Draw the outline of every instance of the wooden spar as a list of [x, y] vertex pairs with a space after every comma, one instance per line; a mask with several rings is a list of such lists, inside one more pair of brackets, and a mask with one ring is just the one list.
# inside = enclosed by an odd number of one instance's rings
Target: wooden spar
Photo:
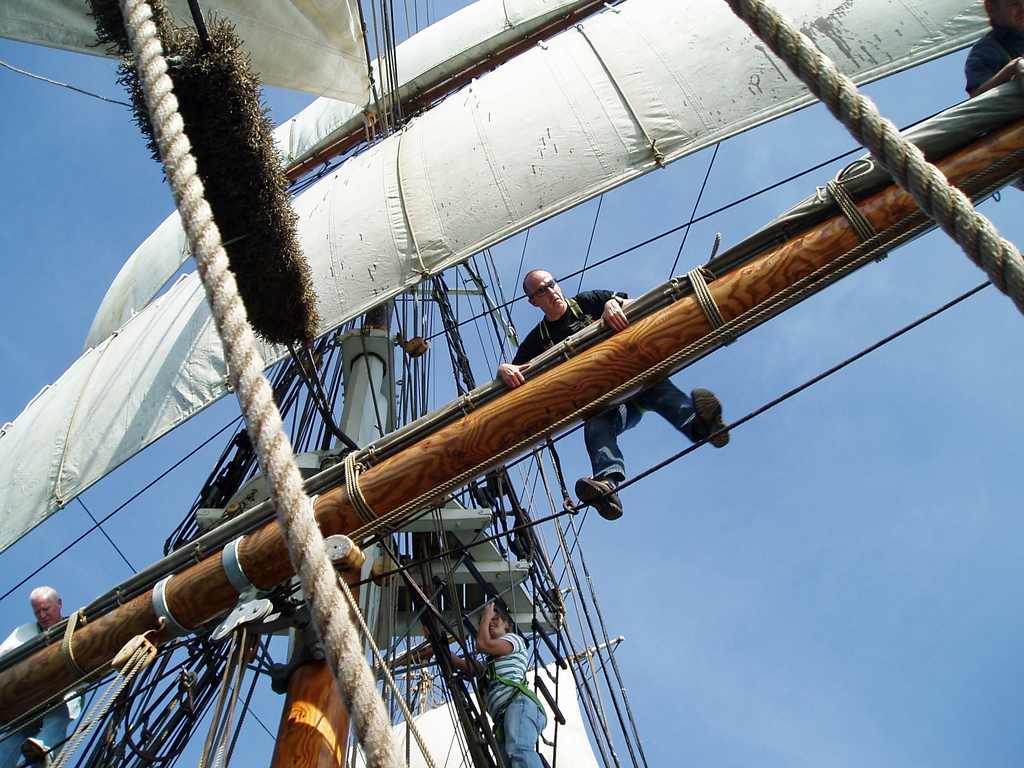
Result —
[[[273, 753], [270, 768], [342, 768], [345, 763], [350, 717], [330, 668], [325, 661], [317, 660], [302, 664], [293, 669], [288, 679], [287, 691]], [[366, 555], [353, 544], [341, 560], [333, 560], [336, 568], [340, 569], [346, 588], [358, 581]], [[293, 656], [306, 639], [292, 638], [298, 641], [291, 643]], [[358, 587], [351, 592], [358, 603]]]
[[341, 700], [336, 683], [326, 662], [319, 661], [299, 666], [289, 678], [287, 694], [270, 768], [340, 768], [344, 765], [348, 734], [349, 716]]
[[[385, 514], [467, 472], [483, 475], [496, 461], [495, 456], [516, 443], [520, 454], [545, 438], [559, 420], [645, 371], [709, 332], [710, 328], [694, 296], [687, 296], [496, 400], [485, 405], [368, 470], [359, 477], [360, 488], [370, 508], [378, 515]], [[759, 257], [743, 267], [714, 281], [709, 287], [726, 321], [736, 317], [855, 247], [860, 240], [845, 218], [839, 215]], [[217, 557], [212, 557], [175, 576], [166, 586], [166, 600], [177, 623], [194, 630], [228, 611], [238, 599]], [[74, 655], [79, 665], [88, 672], [105, 665], [129, 638], [158, 626], [151, 591], [79, 628], [74, 635]], [[0, 673], [0, 721], [8, 721], [75, 682], [64, 663], [58, 642]], [[252, 583], [267, 590], [294, 574], [276, 521], [245, 538], [239, 548], [239, 562]], [[1024, 120], [989, 135], [938, 163], [954, 184], [961, 184], [1024, 145]], [[887, 230], [918, 209], [908, 194], [891, 186], [861, 204], [861, 210], [877, 231]], [[324, 535], [352, 533], [362, 525], [342, 487], [319, 496], [314, 509]], [[1024, 158], [1006, 173], [1024, 168]], [[166, 642], [170, 635], [162, 631], [156, 640]]]

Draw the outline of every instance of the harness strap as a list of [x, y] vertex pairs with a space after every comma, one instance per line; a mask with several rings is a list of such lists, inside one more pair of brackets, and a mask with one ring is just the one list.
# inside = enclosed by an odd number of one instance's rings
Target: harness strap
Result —
[[[584, 327], [594, 323], [593, 319], [582, 311], [575, 299], [570, 298], [565, 301], [572, 312], [575, 319], [580, 320], [582, 317]], [[550, 348], [553, 343], [551, 339], [547, 320], [545, 319], [540, 324], [539, 328], [542, 341], [547, 342], [544, 348]]]
[[516, 693], [513, 694], [498, 713], [494, 715], [495, 725], [494, 732], [497, 739], [504, 742], [504, 737], [503, 716], [508, 707], [520, 692], [529, 698], [537, 705], [543, 716], [543, 722], [541, 726], [541, 732], [547, 725], [547, 713], [536, 694], [530, 688], [525, 685], [525, 681], [521, 682], [512, 681], [501, 677], [496, 674], [492, 673], [493, 679], [505, 685], [516, 689]]

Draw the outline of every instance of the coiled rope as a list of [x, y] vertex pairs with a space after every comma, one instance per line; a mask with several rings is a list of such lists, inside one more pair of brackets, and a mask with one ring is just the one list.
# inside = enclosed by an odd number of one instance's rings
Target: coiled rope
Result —
[[732, 9], [790, 68], [847, 128], [857, 141], [868, 149], [896, 182], [912, 196], [919, 207], [935, 220], [961, 247], [970, 259], [984, 271], [994, 285], [1011, 298], [1019, 310], [1024, 314], [1024, 260], [1014, 244], [1000, 237], [994, 225], [984, 216], [978, 213], [965, 195], [948, 181], [938, 168], [927, 162], [919, 149], [901, 137], [895, 125], [882, 117], [870, 99], [860, 94], [851, 79], [839, 72], [834, 63], [765, 0], [726, 0]]
[[348, 607], [339, 589], [296, 464], [269, 383], [262, 373], [264, 364], [257, 350], [218, 229], [206, 200], [180, 114], [150, 6], [145, 0], [121, 0], [121, 6], [154, 129], [154, 134], [225, 351], [229, 373], [271, 493], [293, 565], [300, 580], [316, 630], [323, 643], [329, 665], [370, 766], [400, 767], [390, 722], [360, 648], [358, 635], [348, 616]]

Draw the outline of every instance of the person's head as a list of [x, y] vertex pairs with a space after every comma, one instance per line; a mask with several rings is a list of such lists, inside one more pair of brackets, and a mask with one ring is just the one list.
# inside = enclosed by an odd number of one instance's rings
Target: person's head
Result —
[[513, 625], [511, 621], [500, 607], [495, 605], [489, 624], [493, 638], [499, 638], [507, 634], [513, 630]]
[[1011, 29], [1024, 35], [1024, 0], [985, 0], [984, 6], [992, 26], [997, 26]]
[[530, 304], [542, 310], [548, 320], [556, 320], [562, 317], [568, 307], [560, 286], [548, 271], [538, 269], [530, 271], [524, 278], [523, 287]]
[[42, 629], [47, 629], [62, 620], [62, 602], [57, 592], [50, 587], [43, 586], [35, 589], [30, 593], [30, 603], [37, 622]]

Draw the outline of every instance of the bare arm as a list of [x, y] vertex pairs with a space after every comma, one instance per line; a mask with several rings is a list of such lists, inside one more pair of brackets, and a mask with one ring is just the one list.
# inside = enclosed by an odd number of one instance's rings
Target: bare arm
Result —
[[[454, 651], [449, 650], [450, 657], [453, 665], [457, 669], [467, 674], [478, 675], [483, 674], [484, 666], [477, 660], [470, 657], [468, 658], [457, 655]], [[429, 641], [431, 636], [428, 626], [424, 622], [423, 629], [424, 638]]]
[[506, 655], [515, 649], [512, 643], [499, 637], [493, 637], [490, 623], [495, 611], [494, 603], [488, 603], [482, 611], [476, 644], [477, 650], [490, 656]]
[[972, 98], [1005, 83], [1017, 78], [1017, 69], [1023, 58], [1016, 58], [1011, 61], [988, 80], [980, 85], [970, 94]]
[[453, 652], [450, 652], [453, 665], [460, 671], [473, 675], [479, 675], [483, 673], [483, 665], [477, 659], [462, 657]]

